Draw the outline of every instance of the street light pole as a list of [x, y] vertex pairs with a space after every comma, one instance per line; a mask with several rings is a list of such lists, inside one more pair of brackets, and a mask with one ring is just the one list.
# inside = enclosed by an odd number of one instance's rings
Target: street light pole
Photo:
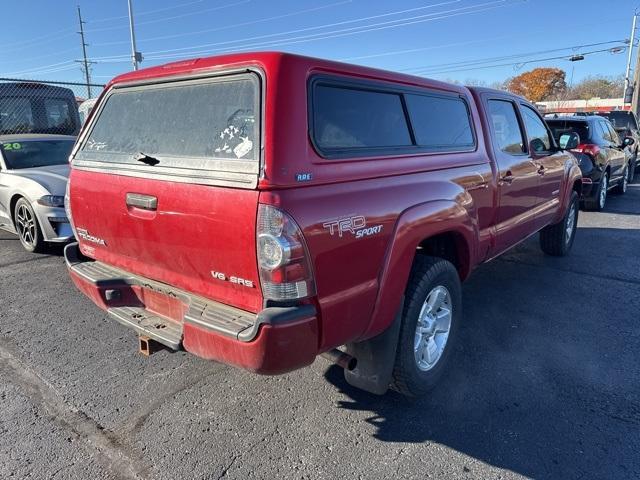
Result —
[[[638, 15], [638, 11], [636, 10], [633, 16], [631, 34], [629, 38], [628, 52], [628, 56], [625, 75], [624, 83], [623, 98], [627, 97], [627, 90], [630, 85], [630, 73], [631, 63], [634, 45], [637, 19]], [[636, 70], [638, 67], [636, 64]]]
[[134, 70], [138, 70], [138, 57], [139, 55], [136, 49], [136, 45], [134, 27], [134, 23], [132, 5], [132, 0], [128, 0], [129, 24], [130, 28], [131, 48], [131, 54], [132, 62]]

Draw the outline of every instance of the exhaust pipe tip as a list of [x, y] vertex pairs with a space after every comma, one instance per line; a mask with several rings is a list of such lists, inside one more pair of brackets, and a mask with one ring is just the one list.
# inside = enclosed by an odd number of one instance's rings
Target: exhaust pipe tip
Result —
[[334, 349], [323, 353], [320, 355], [335, 364], [338, 365], [346, 370], [350, 371], [354, 370], [357, 366], [357, 359], [354, 357], [338, 349]]
[[357, 366], [357, 360], [355, 357], [349, 356], [349, 358], [344, 366], [345, 370], [349, 370], [350, 371], [354, 370]]

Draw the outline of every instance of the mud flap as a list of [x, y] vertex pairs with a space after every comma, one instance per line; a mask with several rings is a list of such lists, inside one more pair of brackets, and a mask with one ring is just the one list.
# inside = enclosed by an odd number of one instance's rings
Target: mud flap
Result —
[[345, 381], [355, 387], [379, 395], [385, 394], [390, 386], [395, 360], [404, 302], [404, 298], [392, 324], [387, 330], [375, 337], [361, 342], [347, 344], [347, 353], [357, 359], [356, 369], [351, 370], [344, 369]]

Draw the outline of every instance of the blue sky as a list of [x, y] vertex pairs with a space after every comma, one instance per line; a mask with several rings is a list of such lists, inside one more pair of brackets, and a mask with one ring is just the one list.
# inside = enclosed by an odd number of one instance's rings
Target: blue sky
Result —
[[[616, 75], [624, 73], [627, 53], [592, 53], [580, 62], [568, 62], [565, 58], [543, 61], [539, 59], [610, 49], [629, 37], [633, 10], [640, 6], [640, 1], [623, 0], [363, 0], [133, 0], [138, 49], [147, 57], [141, 66], [151, 66], [179, 59], [240, 50], [282, 50], [419, 74], [439, 79], [495, 81], [502, 80], [537, 66], [555, 66], [567, 70], [567, 80], [577, 81], [588, 75]], [[83, 81], [80, 66], [75, 61], [81, 58], [76, 5], [80, 5], [84, 19], [89, 58], [96, 62], [92, 67], [93, 81], [103, 84], [116, 74], [131, 70], [129, 37], [126, 0], [2, 0], [3, 19], [0, 34], [0, 76], [54, 80]]]

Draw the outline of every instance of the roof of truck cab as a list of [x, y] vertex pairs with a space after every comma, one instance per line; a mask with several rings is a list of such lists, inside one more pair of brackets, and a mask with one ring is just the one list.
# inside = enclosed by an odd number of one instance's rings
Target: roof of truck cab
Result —
[[472, 91], [479, 95], [482, 94], [496, 94], [509, 96], [526, 102], [532, 104], [525, 98], [521, 96], [508, 91], [485, 87], [471, 86], [466, 87]]
[[142, 81], [157, 78], [194, 74], [202, 72], [226, 70], [250, 65], [262, 67], [265, 71], [279, 68], [285, 64], [305, 67], [309, 70], [313, 69], [340, 74], [350, 74], [368, 78], [421, 86], [426, 86], [467, 93], [467, 87], [416, 76], [385, 70], [283, 52], [263, 51], [261, 52], [251, 52], [187, 59], [129, 72], [118, 76], [111, 80], [105, 90], [113, 84]]

